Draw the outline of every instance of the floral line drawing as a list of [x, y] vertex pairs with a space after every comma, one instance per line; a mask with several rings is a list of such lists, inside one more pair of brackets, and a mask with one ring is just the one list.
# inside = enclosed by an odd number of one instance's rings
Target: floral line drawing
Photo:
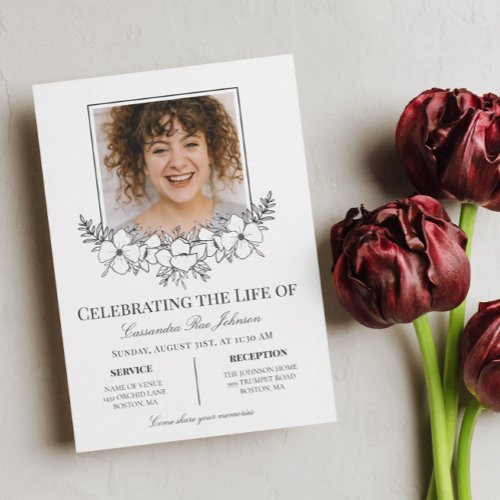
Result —
[[101, 276], [105, 277], [110, 271], [122, 275], [130, 273], [149, 272], [153, 269], [157, 269], [156, 276], [160, 278], [159, 284], [165, 286], [171, 283], [186, 288], [186, 281], [191, 278], [200, 279], [205, 282], [210, 278], [209, 274], [212, 269], [207, 262], [210, 258], [217, 263], [224, 261], [231, 263], [236, 259], [246, 259], [254, 253], [264, 258], [259, 246], [264, 240], [264, 231], [268, 230], [266, 223], [274, 219], [276, 203], [270, 191], [265, 198], [260, 198], [260, 205], [253, 204], [239, 215], [217, 214], [207, 223], [184, 233], [178, 226], [171, 234], [162, 231], [147, 234], [143, 234], [137, 224], [115, 230], [105, 227], [101, 223], [94, 225], [92, 219], [86, 220], [81, 214], [78, 227], [84, 242], [95, 245], [91, 252], [96, 252], [98, 260], [106, 267]]

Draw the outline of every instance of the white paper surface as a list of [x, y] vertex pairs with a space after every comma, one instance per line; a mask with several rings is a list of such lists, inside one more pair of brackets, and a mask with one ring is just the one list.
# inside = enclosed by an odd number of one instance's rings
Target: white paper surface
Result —
[[[34, 86], [34, 95], [74, 428], [76, 448], [78, 452], [335, 421], [335, 409], [310, 204], [293, 62], [291, 55]], [[214, 254], [196, 257], [208, 266], [206, 282], [188, 272], [183, 285], [172, 282], [161, 285], [160, 264], [133, 270], [123, 275], [113, 271], [110, 263], [100, 262], [99, 245], [84, 242], [78, 227], [82, 220], [91, 228], [102, 221], [106, 225], [101, 174], [92, 119], [93, 110], [104, 105], [181, 97], [193, 94], [215, 94], [223, 89], [234, 94], [245, 175], [246, 196], [262, 211], [264, 198], [276, 203], [267, 221], [246, 222], [246, 228], [258, 226], [263, 239], [249, 239], [252, 254], [240, 259], [228, 245], [221, 250], [234, 255], [217, 262]], [[171, 249], [175, 235], [153, 251]], [[118, 248], [117, 240], [106, 238]]]

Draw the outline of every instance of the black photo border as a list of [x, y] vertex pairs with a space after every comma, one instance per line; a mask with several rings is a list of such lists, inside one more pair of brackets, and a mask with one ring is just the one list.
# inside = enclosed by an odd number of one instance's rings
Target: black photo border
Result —
[[209, 95], [212, 93], [221, 93], [225, 91], [235, 91], [236, 94], [241, 134], [241, 150], [244, 159], [246, 180], [248, 187], [247, 191], [249, 199], [248, 209], [253, 204], [252, 197], [247, 152], [243, 122], [243, 116], [239, 91], [239, 87], [223, 87], [223, 88], [203, 90], [173, 94], [135, 98], [97, 103], [87, 104], [87, 112], [90, 140], [94, 167], [94, 171], [99, 209], [100, 221], [104, 226], [102, 207], [104, 202], [101, 198], [99, 181], [100, 175], [96, 152], [97, 144], [94, 146], [94, 138], [92, 134], [92, 122], [91, 111], [93, 107], [100, 106], [127, 105], [127, 103], [138, 103], [141, 101], [150, 101], [152, 102], [172, 99], [192, 96], [200, 94]]

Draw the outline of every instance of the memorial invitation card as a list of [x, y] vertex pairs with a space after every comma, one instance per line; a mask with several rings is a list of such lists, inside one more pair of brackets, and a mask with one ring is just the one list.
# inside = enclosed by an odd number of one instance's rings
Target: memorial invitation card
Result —
[[39, 85], [33, 87], [76, 448], [80, 452], [335, 421], [335, 408], [293, 61], [291, 55]]

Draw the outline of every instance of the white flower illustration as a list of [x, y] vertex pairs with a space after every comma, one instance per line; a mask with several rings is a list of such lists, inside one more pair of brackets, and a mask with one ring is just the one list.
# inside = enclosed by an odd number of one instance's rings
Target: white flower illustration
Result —
[[249, 223], [245, 224], [244, 220], [240, 217], [236, 215], [232, 215], [226, 227], [228, 231], [221, 234], [223, 248], [224, 247], [228, 251], [233, 249], [237, 257], [241, 259], [245, 259], [251, 254], [255, 247], [255, 245], [261, 243], [263, 240], [262, 232], [256, 223]]
[[84, 243], [93, 245], [93, 249], [104, 268], [101, 277], [107, 276], [111, 270], [119, 275], [148, 273], [156, 267], [156, 277], [160, 279], [159, 284], [163, 286], [172, 285], [186, 287], [186, 281], [196, 279], [205, 282], [211, 277], [211, 261], [233, 263], [236, 258], [244, 259], [254, 254], [264, 257], [259, 245], [264, 241], [263, 233], [267, 228], [267, 222], [274, 219], [276, 203], [270, 191], [265, 198], [260, 198], [260, 205], [253, 204], [238, 215], [232, 215], [225, 213], [215, 213], [213, 219], [202, 226], [197, 224], [188, 231], [183, 231], [179, 225], [170, 234], [163, 231], [156, 233], [143, 233], [137, 224], [116, 231], [100, 222], [96, 223], [80, 214], [78, 228]]
[[224, 257], [224, 248], [222, 242], [222, 236], [215, 234], [206, 228], [202, 227], [199, 232], [198, 238], [200, 242], [205, 244], [206, 248], [207, 256], [211, 257], [214, 256], [217, 262], [221, 262]]
[[156, 254], [161, 244], [161, 240], [157, 234], [155, 234], [150, 237], [142, 244], [140, 246], [140, 254], [139, 261], [146, 260], [150, 264], [156, 264], [157, 262], [156, 258]]
[[171, 243], [170, 250], [166, 249], [162, 249], [156, 253], [156, 259], [163, 267], [172, 267], [187, 272], [206, 256], [205, 246], [204, 244], [192, 245], [182, 237], [178, 237]]
[[127, 273], [130, 268], [130, 263], [138, 263], [140, 251], [138, 244], [131, 244], [133, 238], [123, 229], [121, 229], [115, 233], [111, 241], [107, 240], [101, 242], [98, 254], [98, 260], [107, 265], [117, 273], [122, 275]]

